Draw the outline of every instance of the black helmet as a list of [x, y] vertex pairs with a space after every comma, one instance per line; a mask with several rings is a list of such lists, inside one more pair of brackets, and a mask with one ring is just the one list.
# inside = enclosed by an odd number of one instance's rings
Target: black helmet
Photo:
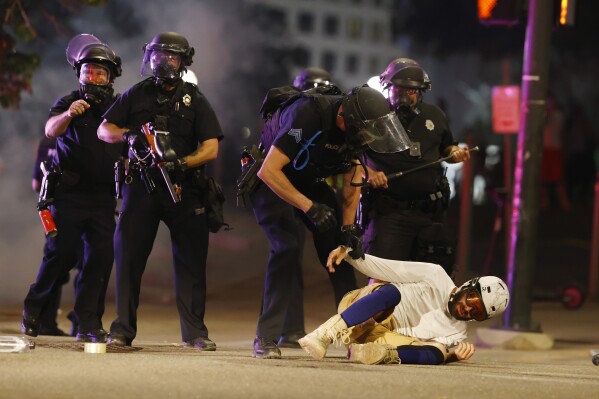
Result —
[[121, 63], [122, 64], [121, 58], [114, 53], [107, 45], [102, 43], [100, 44], [90, 45], [83, 49], [81, 51], [79, 60], [75, 64], [77, 71], [77, 76], [79, 76], [82, 64], [87, 63], [97, 63], [108, 67], [111, 73], [111, 80], [122, 75]]
[[[380, 76], [380, 84], [387, 90], [389, 90], [389, 101], [401, 119], [405, 123], [409, 123], [409, 118], [415, 113], [419, 113], [419, 107], [422, 101], [422, 93], [431, 88], [431, 82], [425, 70], [414, 60], [407, 58], [399, 58], [392, 61]], [[416, 95], [410, 94], [410, 90], [417, 91]]]
[[403, 151], [408, 148], [410, 142], [396, 115], [392, 112], [386, 99], [380, 92], [368, 86], [364, 85], [353, 89], [345, 95], [342, 101], [342, 111], [346, 129], [348, 146], [355, 150], [364, 149], [366, 145], [376, 152], [386, 153]]
[[429, 90], [431, 87], [431, 82], [429, 77], [425, 70], [415, 61], [413, 59], [405, 58], [397, 58], [390, 62], [385, 71], [380, 76], [380, 83], [383, 88], [389, 88], [389, 86], [393, 85], [406, 88], [417, 89], [423, 91]]
[[[144, 45], [144, 56], [141, 67], [140, 74], [143, 76], [154, 76], [157, 84], [173, 84], [187, 71], [186, 66], [190, 66], [193, 62], [194, 48], [189, 46], [188, 40], [183, 36], [175, 32], [165, 32], [155, 35], [151, 42]], [[159, 51], [176, 54], [180, 57], [180, 61], [177, 71], [174, 66], [164, 59], [157, 64], [152, 65], [152, 55], [155, 51]]]
[[316, 87], [321, 86], [327, 86], [332, 85], [330, 72], [318, 67], [309, 67], [302, 70], [297, 76], [294, 81], [293, 85], [297, 88], [301, 90], [305, 90]]
[[[112, 82], [122, 73], [121, 64], [121, 60], [107, 44], [103, 43], [96, 37], [90, 34], [80, 34], [71, 39], [66, 50], [67, 61], [72, 65], [76, 72], [80, 82], [80, 93], [83, 98], [91, 104], [104, 104], [113, 97], [113, 93]], [[81, 69], [98, 68], [98, 66], [102, 69], [106, 70], [107, 75], [106, 80], [100, 83], [92, 80], [88, 80], [89, 75], [87, 73], [81, 74]]]
[[101, 42], [98, 38], [90, 34], [80, 34], [71, 39], [66, 49], [67, 60], [77, 72], [77, 78], [80, 74], [81, 66], [85, 63], [91, 63], [104, 65], [108, 68], [111, 74], [110, 79], [112, 81], [122, 73], [121, 63], [121, 58], [106, 44]]

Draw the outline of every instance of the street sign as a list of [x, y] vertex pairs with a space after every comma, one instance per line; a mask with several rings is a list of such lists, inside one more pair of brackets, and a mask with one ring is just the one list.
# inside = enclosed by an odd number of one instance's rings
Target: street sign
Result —
[[511, 86], [494, 86], [492, 92], [492, 120], [493, 132], [501, 134], [513, 134], [518, 133], [520, 117], [520, 87], [513, 85]]

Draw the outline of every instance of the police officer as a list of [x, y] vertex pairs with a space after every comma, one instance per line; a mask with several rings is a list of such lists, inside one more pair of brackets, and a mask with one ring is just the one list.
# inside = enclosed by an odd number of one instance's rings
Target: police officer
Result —
[[[40, 326], [38, 331], [39, 335], [62, 336], [68, 335], [61, 329], [57, 326], [57, 315], [61, 300], [62, 286], [69, 281], [69, 271], [67, 270], [62, 277], [58, 279], [51, 292], [48, 297], [48, 302], [42, 311], [39, 317]], [[38, 143], [37, 155], [34, 164], [32, 179], [32, 187], [33, 191], [39, 193], [41, 188], [43, 174], [40, 165], [42, 162], [46, 161], [51, 163], [56, 153], [56, 140], [48, 138], [44, 136]], [[70, 333], [71, 336], [76, 336], [78, 327], [75, 313], [72, 310], [66, 317], [73, 322]], [[81, 263], [78, 261], [76, 267], [79, 271]], [[79, 257], [80, 259], [83, 249], [81, 245]], [[77, 284], [75, 280], [74, 286], [76, 290]]]
[[[170, 228], [175, 275], [176, 299], [184, 345], [204, 350], [216, 350], [216, 344], [208, 338], [208, 330], [204, 322], [206, 291], [206, 263], [209, 233], [203, 200], [203, 191], [198, 185], [198, 168], [217, 157], [219, 140], [223, 137], [219, 122], [207, 99], [194, 84], [184, 82], [181, 77], [192, 62], [194, 49], [182, 35], [171, 31], [156, 35], [144, 48], [141, 76], [151, 76], [128, 89], [104, 115], [105, 119], [98, 130], [98, 137], [108, 142], [127, 142], [129, 146], [129, 171], [123, 189], [123, 201], [115, 235], [116, 282], [116, 303], [117, 317], [111, 325], [109, 344], [122, 346], [130, 345], [137, 333], [137, 314], [142, 276], [161, 220]], [[142, 181], [141, 174], [143, 163], [137, 159], [133, 150], [146, 140], [138, 127], [149, 122], [169, 133], [171, 160], [164, 167], [171, 172], [173, 182], [181, 185], [181, 201], [176, 204], [167, 189], [166, 184], [151, 167], [147, 174], [153, 177], [156, 189], [151, 195], [146, 186], [147, 180]]]
[[[250, 196], [256, 218], [268, 238], [271, 248], [266, 269], [284, 269], [286, 273], [293, 274], [293, 292], [290, 298], [288, 308], [277, 307], [278, 311], [285, 313], [282, 334], [277, 343], [279, 347], [299, 348], [298, 340], [305, 335], [304, 318], [302, 261], [305, 238], [305, 227], [298, 214], [298, 210], [280, 198], [267, 185], [261, 184]], [[317, 67], [309, 67], [302, 70], [294, 80], [293, 86], [302, 91], [320, 87], [332, 87], [331, 75], [324, 69]], [[264, 212], [264, 208], [268, 208], [268, 212]]]
[[[341, 225], [353, 225], [360, 191], [349, 182], [361, 180], [361, 174], [354, 162], [355, 157], [367, 143], [379, 150], [395, 151], [406, 148], [404, 137], [397, 129], [396, 117], [390, 110], [385, 98], [377, 91], [366, 86], [355, 88], [346, 95], [301, 96], [289, 105], [277, 111], [279, 127], [268, 135], [266, 129], [262, 136], [262, 143], [268, 152], [258, 175], [275, 194], [298, 210], [305, 225], [312, 231], [316, 250], [322, 265], [326, 265], [327, 256], [342, 240]], [[293, 283], [296, 274], [289, 272], [288, 265], [280, 262], [269, 262], [266, 274], [262, 309], [258, 322], [253, 355], [258, 358], [280, 358], [280, 351], [275, 342], [283, 332], [285, 314], [291, 300]], [[345, 264], [329, 275], [334, 291], [336, 303], [357, 284], [350, 265]], [[254, 201], [256, 216], [262, 226], [272, 227], [266, 234], [271, 235], [278, 229], [283, 234], [282, 241], [288, 237], [285, 226], [277, 226], [276, 213], [272, 215], [267, 196]], [[333, 189], [324, 181], [326, 177], [344, 172], [343, 204], [339, 207]]]
[[415, 260], [440, 263], [451, 276], [453, 265], [453, 249], [448, 242], [447, 233], [443, 229], [442, 218], [449, 199], [449, 188], [440, 167], [429, 167], [388, 181], [386, 175], [420, 166], [437, 160], [441, 157], [452, 155], [451, 162], [457, 163], [469, 159], [468, 149], [457, 146], [444, 114], [437, 106], [422, 101], [422, 94], [430, 88], [431, 82], [425, 70], [413, 59], [399, 58], [392, 61], [380, 76], [381, 85], [389, 92], [388, 100], [408, 134], [411, 144], [409, 151], [383, 154], [370, 151], [364, 153], [366, 165], [371, 168], [370, 182], [375, 189], [370, 191], [367, 200], [370, 220], [363, 238], [365, 252], [376, 256], [396, 260]]
[[113, 251], [112, 238], [115, 226], [114, 213], [116, 204], [113, 191], [113, 167], [122, 146], [105, 143], [97, 139], [96, 130], [102, 120], [102, 114], [114, 100], [112, 84], [121, 73], [121, 60], [108, 46], [92, 35], [83, 34], [72, 38], [67, 49], [67, 59], [76, 71], [80, 84], [79, 89], [59, 99], [50, 110], [50, 117], [45, 126], [45, 135], [56, 140], [56, 152], [52, 163], [62, 171], [51, 211], [58, 229], [58, 235], [47, 239], [44, 249], [44, 255], [36, 281], [31, 286], [25, 300], [21, 329], [24, 334], [36, 337], [40, 331], [40, 316], [45, 308], [51, 305], [52, 290], [62, 283], [70, 268], [77, 263], [82, 241], [84, 246], [81, 276], [77, 281], [74, 311], [80, 323], [76, 337], [77, 341], [90, 342], [106, 342], [107, 333], [103, 329], [101, 320], [104, 310], [104, 298], [113, 262]]

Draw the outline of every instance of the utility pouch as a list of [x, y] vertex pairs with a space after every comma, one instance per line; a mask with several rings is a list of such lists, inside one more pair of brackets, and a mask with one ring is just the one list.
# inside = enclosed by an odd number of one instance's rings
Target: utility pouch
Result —
[[209, 232], [216, 233], [224, 226], [227, 231], [232, 229], [229, 224], [225, 222], [223, 206], [225, 199], [224, 193], [222, 187], [211, 177], [206, 177], [203, 172], [203, 170], [197, 170], [194, 174], [193, 178], [194, 184], [198, 186], [202, 191], [204, 207], [206, 211], [206, 216]]

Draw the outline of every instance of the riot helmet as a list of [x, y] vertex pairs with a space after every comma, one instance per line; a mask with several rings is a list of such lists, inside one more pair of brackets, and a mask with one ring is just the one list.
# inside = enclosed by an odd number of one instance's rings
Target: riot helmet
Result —
[[324, 86], [328, 86], [333, 84], [331, 78], [330, 72], [318, 67], [309, 67], [302, 70], [296, 77], [293, 84], [295, 87], [301, 90], [306, 90], [317, 87]]
[[188, 40], [183, 36], [175, 32], [164, 32], [156, 35], [150, 43], [145, 44], [143, 48], [144, 54], [140, 72], [141, 76], [154, 76], [158, 84], [172, 84], [179, 80], [184, 72], [188, 70], [185, 68], [193, 63], [194, 48], [189, 46]]
[[83, 98], [92, 104], [95, 103], [101, 103], [112, 97], [113, 92], [112, 85], [116, 77], [120, 76], [122, 72], [121, 65], [121, 60], [107, 44], [103, 43], [96, 37], [90, 34], [81, 34], [74, 37], [68, 44], [66, 52], [67, 60], [73, 67], [76, 71], [80, 84], [80, 92]]
[[354, 88], [344, 96], [341, 104], [344, 123], [347, 136], [346, 143], [352, 150], [363, 150], [367, 147], [376, 152], [383, 153], [393, 153], [405, 150], [410, 147], [410, 141], [396, 114], [392, 112], [386, 99], [380, 92], [368, 86], [363, 86]]
[[389, 102], [401, 118], [405, 118], [411, 114], [419, 112], [419, 106], [422, 101], [422, 93], [431, 89], [431, 82], [429, 77], [425, 70], [414, 60], [407, 58], [399, 58], [390, 62], [386, 69], [380, 76], [380, 83], [383, 88], [389, 92]]
[[466, 304], [472, 308], [470, 312], [470, 320], [483, 321], [495, 316], [504, 312], [509, 303], [510, 296], [507, 284], [499, 278], [494, 276], [478, 277], [468, 281], [461, 286], [451, 295], [448, 307], [451, 313], [456, 317], [456, 304], [462, 297], [466, 298]]

